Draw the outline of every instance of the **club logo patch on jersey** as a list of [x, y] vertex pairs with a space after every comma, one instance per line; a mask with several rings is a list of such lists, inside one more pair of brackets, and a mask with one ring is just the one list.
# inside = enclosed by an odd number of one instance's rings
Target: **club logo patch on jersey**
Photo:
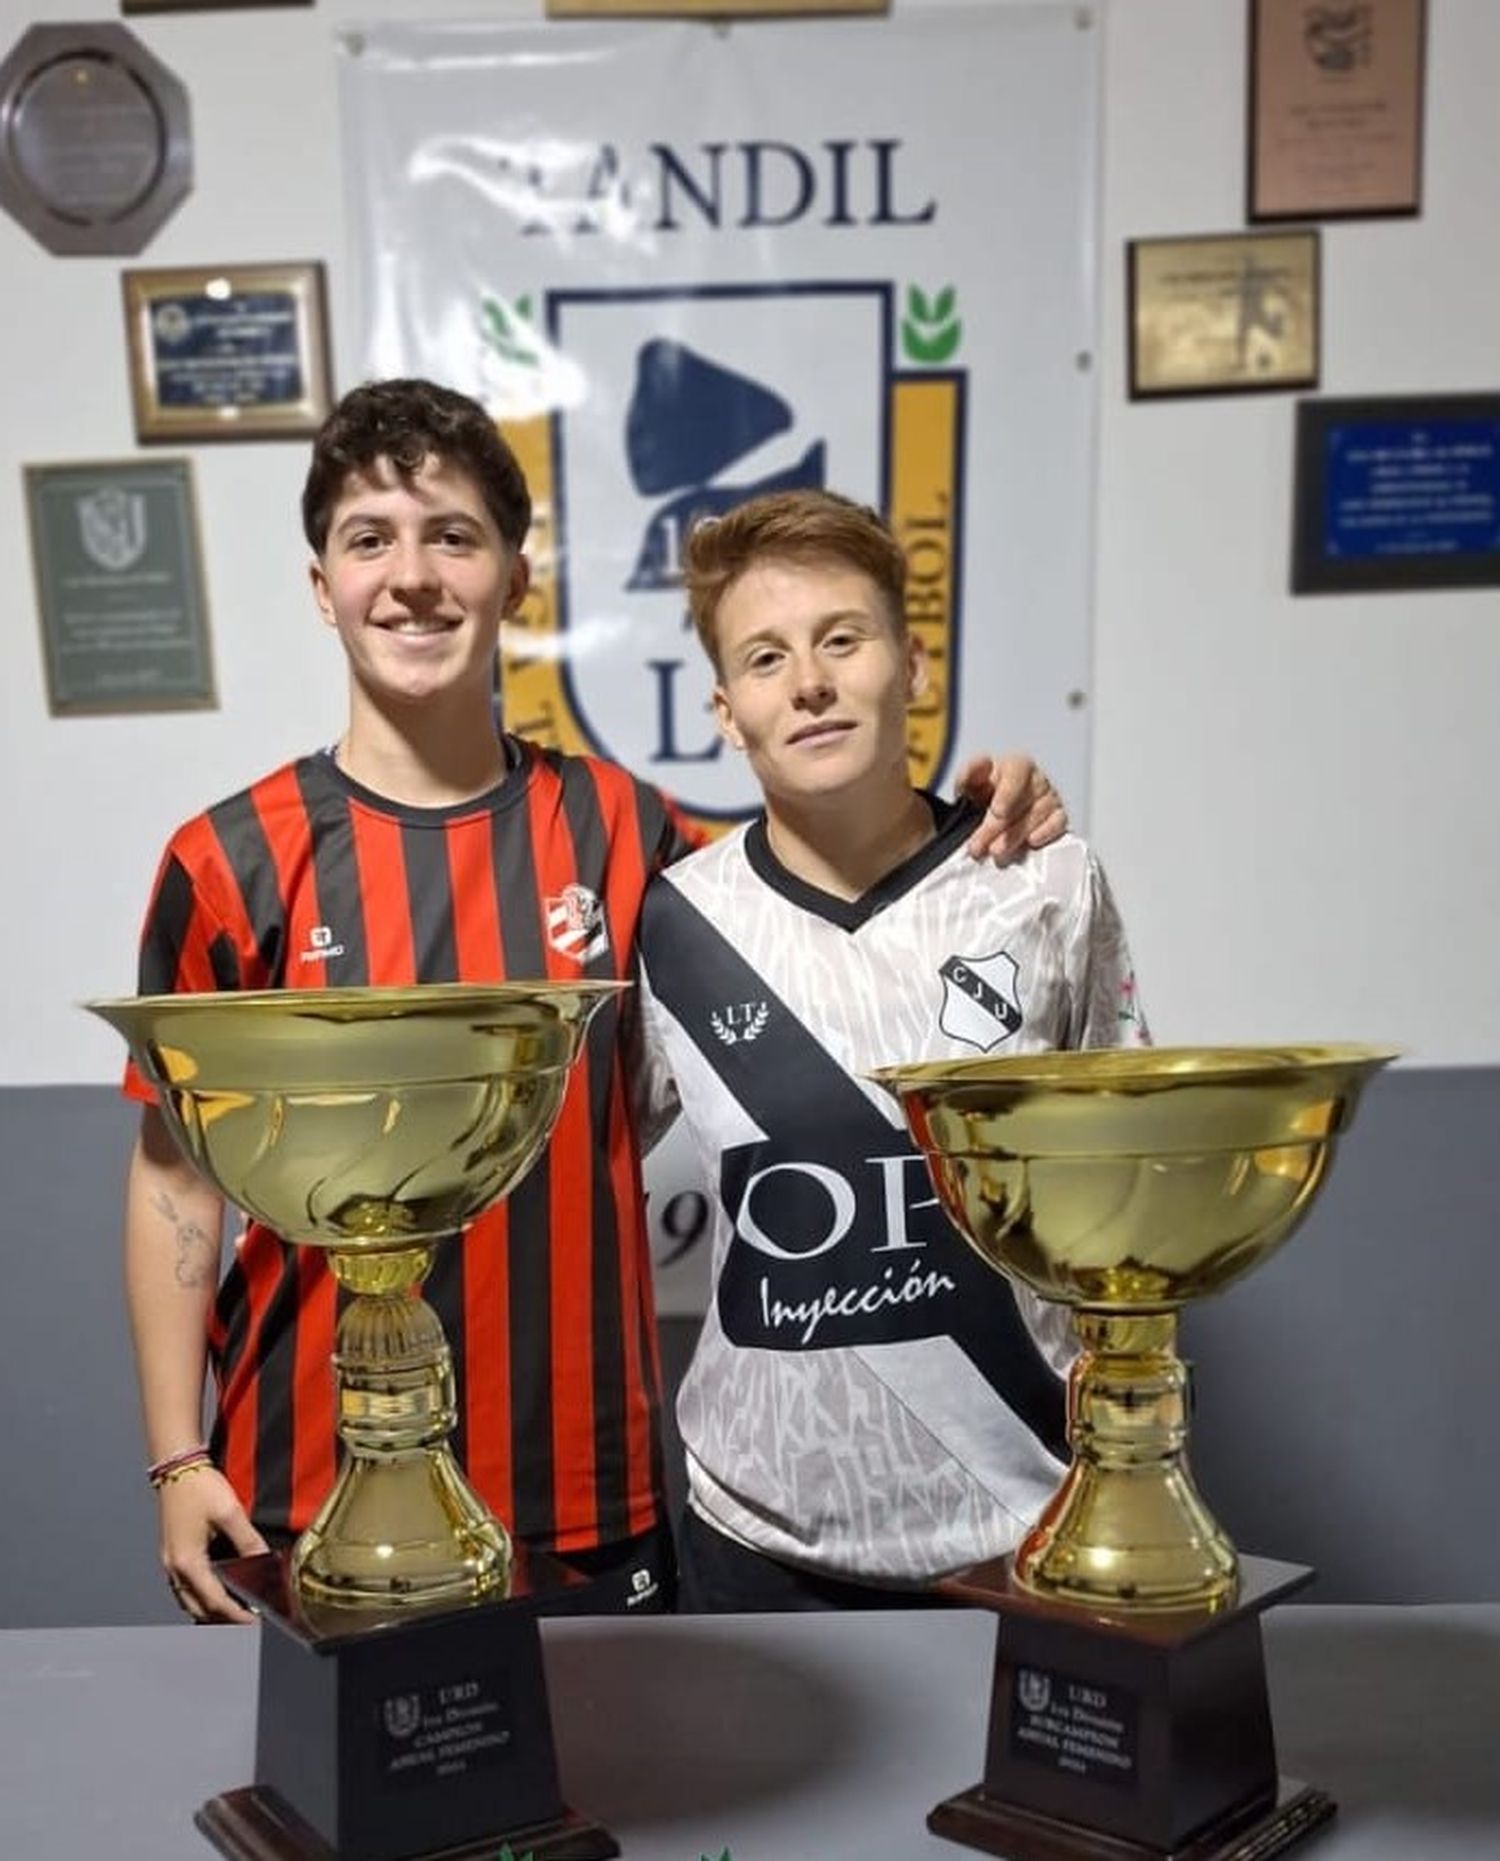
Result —
[[1019, 995], [1019, 973], [1015, 959], [1003, 950], [985, 957], [948, 956], [938, 971], [944, 991], [938, 1025], [945, 1034], [987, 1053], [1018, 1032], [1023, 1018]]
[[752, 1042], [764, 1031], [769, 1015], [769, 1006], [765, 1001], [728, 1004], [710, 1014], [710, 1023], [716, 1036], [726, 1046]]
[[602, 955], [609, 949], [608, 929], [602, 901], [591, 889], [574, 882], [546, 900], [545, 909], [548, 943], [559, 953], [583, 964]]

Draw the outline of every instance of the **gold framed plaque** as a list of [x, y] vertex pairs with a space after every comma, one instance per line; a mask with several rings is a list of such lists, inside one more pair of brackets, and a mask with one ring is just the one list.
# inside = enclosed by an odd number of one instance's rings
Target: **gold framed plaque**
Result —
[[298, 437], [312, 434], [330, 409], [330, 388], [325, 281], [320, 262], [126, 270], [122, 276], [136, 434], [142, 443]]
[[1315, 228], [1295, 231], [1134, 240], [1127, 244], [1129, 391], [1131, 399], [1242, 391], [1268, 391], [1317, 386], [1319, 375], [1320, 239]]
[[733, 20], [842, 14], [883, 14], [889, 11], [890, 0], [545, 0], [548, 18], [629, 17], [665, 17]]
[[1252, 0], [1250, 20], [1250, 76], [1247, 216], [1251, 222], [1412, 215], [1420, 211], [1426, 0], [1359, 0], [1353, 4], [1321, 4], [1308, 0]]

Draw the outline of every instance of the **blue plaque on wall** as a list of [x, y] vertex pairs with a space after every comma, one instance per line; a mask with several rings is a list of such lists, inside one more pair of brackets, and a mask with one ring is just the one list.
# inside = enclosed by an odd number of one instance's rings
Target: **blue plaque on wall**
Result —
[[1292, 592], [1309, 593], [1500, 585], [1500, 393], [1304, 401], [1298, 404]]
[[184, 268], [123, 273], [136, 435], [142, 442], [310, 436], [330, 407], [323, 267], [312, 263]]

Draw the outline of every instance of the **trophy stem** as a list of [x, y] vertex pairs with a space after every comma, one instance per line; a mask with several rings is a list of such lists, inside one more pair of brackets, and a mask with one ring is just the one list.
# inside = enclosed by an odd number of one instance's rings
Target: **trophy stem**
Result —
[[1066, 1477], [1015, 1555], [1015, 1580], [1035, 1594], [1105, 1610], [1163, 1610], [1218, 1608], [1235, 1600], [1239, 1574], [1234, 1549], [1195, 1488], [1187, 1463], [1187, 1371], [1176, 1352], [1176, 1313], [1124, 1314], [1081, 1308], [1073, 1316], [1081, 1348], [1069, 1381], [1069, 1437], [1075, 1457]]
[[339, 1322], [334, 1360], [339, 1435], [347, 1451], [335, 1486], [292, 1552], [292, 1569], [299, 1591], [310, 1600], [356, 1608], [450, 1605], [507, 1591], [511, 1560], [510, 1538], [464, 1478], [447, 1443], [457, 1416], [451, 1355], [437, 1317], [418, 1290], [433, 1262], [430, 1244], [387, 1249], [333, 1250], [329, 1262], [338, 1281], [353, 1295]]

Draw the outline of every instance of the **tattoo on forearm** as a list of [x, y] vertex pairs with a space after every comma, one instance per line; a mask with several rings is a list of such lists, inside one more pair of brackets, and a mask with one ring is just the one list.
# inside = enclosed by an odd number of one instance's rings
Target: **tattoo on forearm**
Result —
[[179, 1285], [195, 1288], [213, 1284], [217, 1275], [219, 1239], [193, 1218], [181, 1213], [170, 1195], [161, 1190], [153, 1199], [153, 1206], [172, 1228], [176, 1246], [174, 1274]]

